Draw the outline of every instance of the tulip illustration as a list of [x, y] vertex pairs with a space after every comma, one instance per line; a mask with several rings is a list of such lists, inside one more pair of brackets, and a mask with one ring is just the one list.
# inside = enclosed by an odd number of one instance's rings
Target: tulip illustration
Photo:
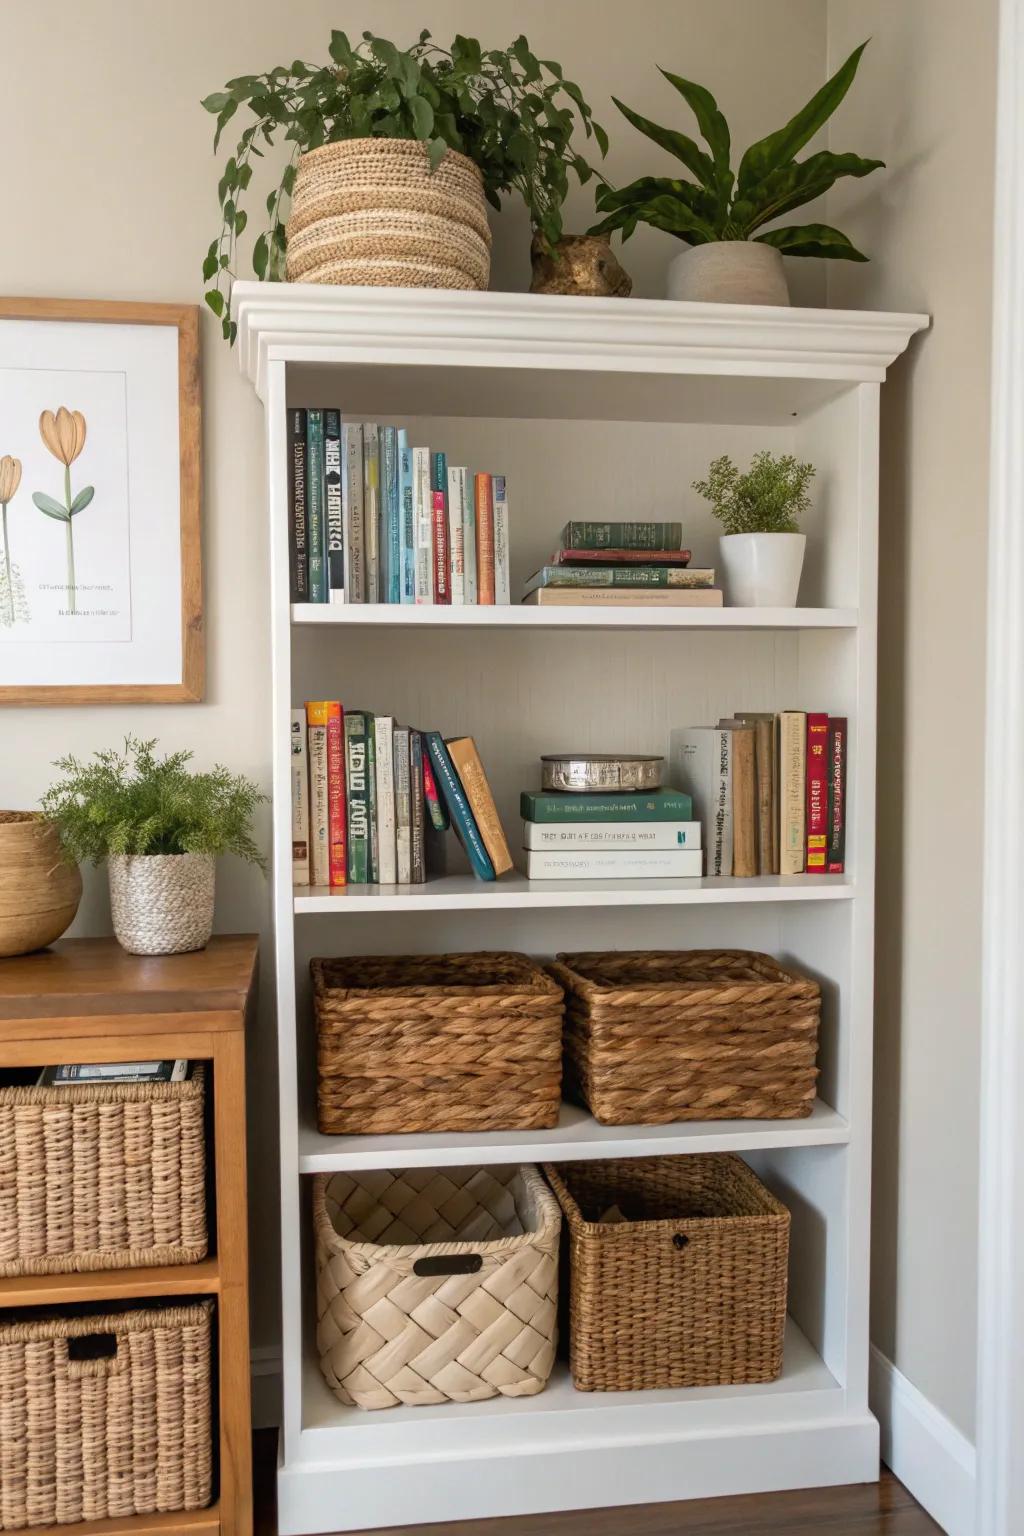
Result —
[[64, 465], [64, 505], [42, 492], [33, 493], [32, 499], [37, 508], [46, 515], [65, 524], [69, 606], [71, 613], [76, 613], [76, 594], [73, 531], [72, 521], [93, 499], [95, 487], [85, 486], [72, 499], [70, 467], [83, 451], [86, 439], [86, 422], [82, 412], [69, 410], [62, 406], [56, 412], [42, 411], [39, 422], [39, 429], [44, 445], [55, 458]]
[[9, 455], [0, 456], [0, 514], [2, 518], [2, 528], [4, 563], [0, 621], [6, 625], [13, 625], [21, 610], [23, 616], [27, 617], [19, 572], [12, 564], [8, 525], [8, 506], [18, 489], [21, 479], [22, 467], [19, 460]]

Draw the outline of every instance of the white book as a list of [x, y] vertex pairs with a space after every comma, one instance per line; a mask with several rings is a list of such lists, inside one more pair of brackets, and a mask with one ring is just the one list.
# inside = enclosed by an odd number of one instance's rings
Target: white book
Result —
[[692, 795], [695, 812], [703, 824], [703, 840], [707, 856], [707, 875], [712, 876], [731, 876], [733, 864], [732, 750], [731, 731], [717, 727], [682, 728], [671, 731], [669, 756], [671, 785]]
[[465, 586], [465, 521], [464, 506], [467, 473], [465, 468], [451, 467], [447, 471], [448, 489], [448, 508], [451, 573], [451, 605], [464, 605], [466, 601]]
[[505, 476], [494, 474], [492, 478], [492, 495], [495, 589], [495, 605], [508, 605], [511, 601], [510, 576], [509, 515], [506, 480]]
[[474, 484], [467, 468], [462, 468], [458, 471], [463, 478], [463, 491], [462, 495], [463, 513], [464, 602], [468, 605], [476, 605], [478, 601], [477, 566], [476, 559], [476, 518]]
[[433, 604], [433, 554], [431, 460], [430, 448], [413, 448], [413, 509], [415, 544], [415, 603], [420, 604]]
[[329, 843], [328, 770], [327, 725], [307, 725], [309, 771], [309, 868], [311, 885], [328, 886], [330, 882]]
[[374, 723], [375, 737], [375, 751], [377, 834], [377, 857], [378, 883], [383, 885], [397, 883], [396, 853], [396, 817], [393, 758], [394, 717], [377, 716]]
[[310, 881], [309, 856], [309, 790], [305, 710], [300, 708], [292, 710], [290, 738], [291, 758], [292, 865], [293, 885], [309, 886]]
[[395, 727], [393, 734], [393, 759], [395, 814], [396, 878], [399, 884], [411, 884], [411, 792], [410, 769], [410, 730], [404, 727]]
[[344, 538], [344, 599], [351, 604], [365, 602], [365, 556], [363, 518], [363, 438], [361, 424], [342, 422], [342, 486]]
[[532, 849], [526, 851], [526, 874], [529, 879], [621, 879], [700, 878], [703, 872], [701, 849], [648, 850], [640, 851], [616, 850], [576, 850], [548, 851]]
[[363, 532], [365, 556], [365, 599], [369, 604], [381, 601], [380, 499], [381, 495], [379, 431], [377, 423], [364, 423], [362, 428], [363, 438], [363, 468], [364, 472], [363, 491]]
[[598, 823], [546, 823], [524, 822], [524, 848], [528, 850], [623, 850], [627, 851], [701, 849], [701, 825], [699, 821], [658, 822], [629, 821]]
[[778, 767], [780, 824], [779, 831], [780, 874], [804, 874], [806, 866], [805, 818], [806, 812], [806, 749], [807, 715], [800, 711], [784, 711], [779, 716], [779, 760]]

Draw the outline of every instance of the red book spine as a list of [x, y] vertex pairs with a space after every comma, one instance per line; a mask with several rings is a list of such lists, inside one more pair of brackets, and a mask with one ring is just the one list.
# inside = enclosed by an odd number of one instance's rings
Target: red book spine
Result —
[[474, 483], [476, 522], [477, 585], [477, 600], [480, 605], [495, 605], [495, 580], [494, 557], [492, 480], [490, 473], [476, 473]]
[[669, 552], [638, 549], [605, 548], [596, 550], [570, 549], [557, 549], [549, 564], [564, 565], [591, 565], [638, 564], [677, 567], [687, 567], [691, 557], [691, 550], [667, 551]]
[[335, 701], [328, 705], [327, 726], [328, 822], [329, 872], [331, 886], [344, 886], [346, 882], [347, 854], [347, 820], [343, 718], [341, 705]]
[[434, 604], [451, 604], [449, 534], [446, 492], [434, 488], [432, 495], [433, 560]]
[[846, 774], [847, 746], [847, 718], [830, 718], [828, 725], [828, 766], [829, 772], [827, 872], [841, 874], [845, 872]]
[[826, 869], [828, 834], [828, 716], [823, 713], [807, 713], [806, 789], [806, 869], [808, 873], [824, 873]]

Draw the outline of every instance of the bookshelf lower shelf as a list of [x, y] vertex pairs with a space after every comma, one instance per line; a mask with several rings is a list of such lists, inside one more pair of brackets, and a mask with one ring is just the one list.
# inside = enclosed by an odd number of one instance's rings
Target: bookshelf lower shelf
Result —
[[294, 625], [375, 626], [436, 629], [456, 629], [466, 627], [519, 630], [565, 628], [752, 630], [765, 629], [854, 629], [858, 624], [858, 611], [853, 608], [750, 608], [652, 607], [612, 605], [584, 608], [573, 606], [466, 606], [394, 604], [337, 604], [309, 603], [292, 605], [291, 618]]
[[51, 1305], [78, 1302], [214, 1294], [220, 1289], [219, 1271], [216, 1258], [209, 1257], [194, 1264], [177, 1265], [0, 1278], [0, 1308]]

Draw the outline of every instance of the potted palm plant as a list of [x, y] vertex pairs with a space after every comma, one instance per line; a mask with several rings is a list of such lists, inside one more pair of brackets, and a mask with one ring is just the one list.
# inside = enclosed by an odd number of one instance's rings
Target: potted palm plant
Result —
[[554, 61], [538, 61], [522, 35], [506, 50], [484, 50], [476, 39], [457, 36], [448, 50], [433, 42], [427, 30], [406, 50], [367, 31], [355, 46], [338, 30], [332, 32], [328, 63], [314, 65], [298, 60], [258, 75], [237, 77], [201, 104], [216, 116], [215, 153], [226, 125], [242, 108], [250, 117], [220, 177], [221, 230], [203, 260], [206, 300], [232, 341], [229, 292], [248, 215], [243, 205], [256, 158], [280, 139], [292, 148], [278, 183], [267, 200], [268, 224], [252, 245], [252, 265], [257, 278], [327, 283], [486, 289], [489, 278], [491, 238], [485, 203], [499, 209], [503, 193], [518, 192], [546, 249], [556, 246], [562, 234], [562, 208], [570, 169], [583, 182], [593, 173], [571, 142], [577, 125], [605, 151], [608, 142], [579, 89]]
[[712, 461], [706, 480], [693, 481], [693, 488], [710, 502], [712, 511], [725, 531], [718, 541], [728, 601], [734, 606], [792, 607], [796, 605], [807, 537], [799, 531], [798, 518], [811, 506], [807, 488], [816, 471], [811, 463], [799, 463], [792, 455], [776, 456], [765, 450], [754, 455], [749, 469], [743, 474], [726, 454]]
[[55, 826], [67, 860], [107, 862], [114, 930], [120, 944], [131, 953], [146, 955], [176, 953], [204, 948], [212, 932], [216, 857], [228, 852], [263, 868], [263, 859], [249, 829], [256, 806], [266, 798], [251, 781], [219, 765], [207, 772], [194, 772], [188, 766], [194, 754], [184, 750], [158, 758], [154, 742], [127, 737], [123, 751], [98, 751], [88, 763], [68, 754], [54, 763], [64, 776], [47, 790], [41, 801], [44, 814]]
[[596, 202], [604, 217], [591, 232], [608, 234], [618, 229], [626, 240], [641, 222], [671, 234], [686, 247], [669, 265], [667, 295], [674, 299], [785, 305], [790, 302], [782, 255], [863, 261], [867, 259], [841, 231], [823, 223], [777, 225], [776, 221], [825, 193], [840, 177], [863, 177], [883, 166], [884, 162], [823, 150], [797, 161], [796, 155], [824, 125], [845, 96], [855, 76], [866, 43], [859, 46], [829, 80], [785, 126], [748, 147], [733, 173], [730, 128], [710, 91], [665, 69], [660, 71], [691, 108], [707, 148], [702, 148], [687, 134], [655, 124], [616, 99], [615, 104], [631, 124], [683, 163], [690, 178], [647, 176], [617, 190], [604, 181], [598, 188]]

